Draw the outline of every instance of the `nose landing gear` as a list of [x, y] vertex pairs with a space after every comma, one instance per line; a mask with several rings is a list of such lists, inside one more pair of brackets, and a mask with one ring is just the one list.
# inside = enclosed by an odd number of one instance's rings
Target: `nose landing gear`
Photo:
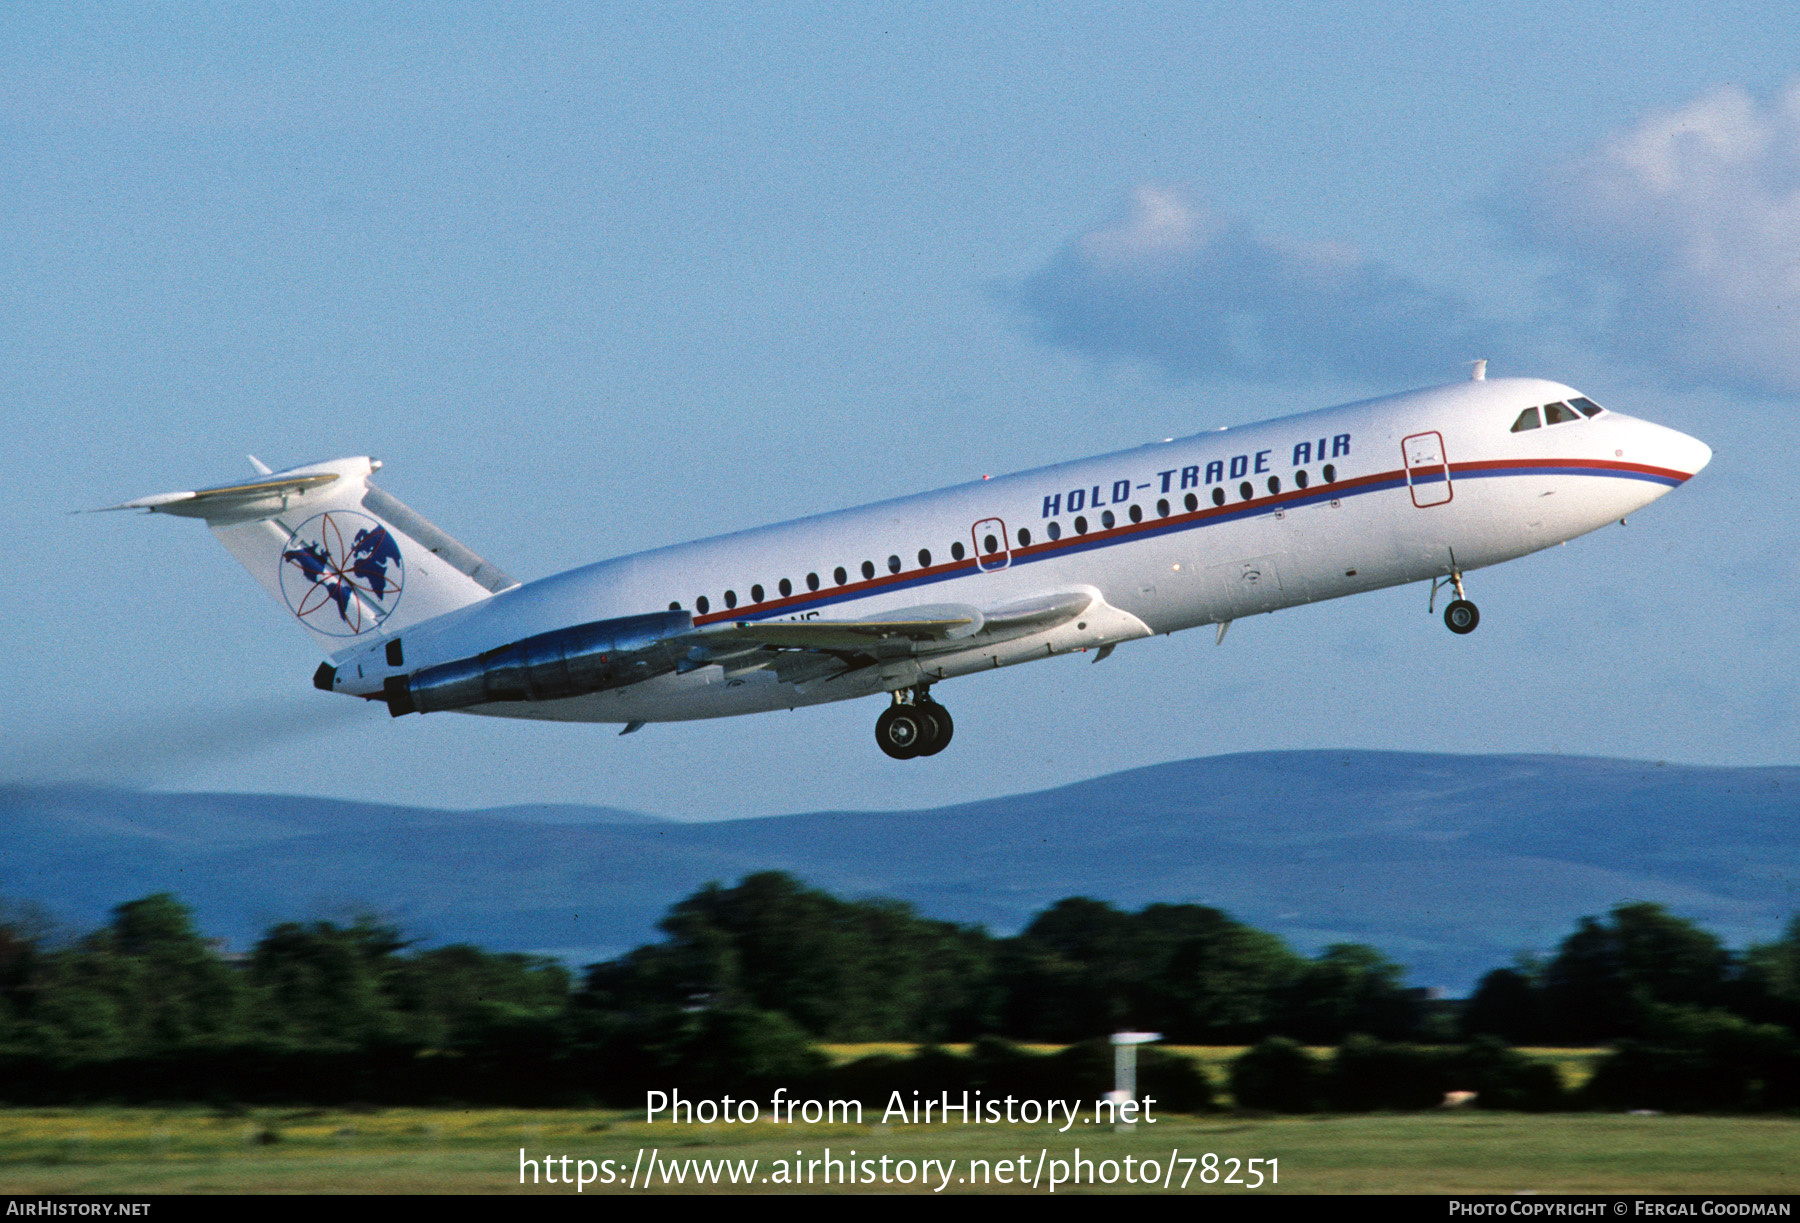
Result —
[[896, 760], [935, 755], [949, 745], [954, 729], [953, 721], [947, 709], [929, 697], [929, 685], [920, 685], [916, 689], [893, 692], [893, 703], [877, 720], [875, 731], [878, 745], [884, 753]]
[[1475, 604], [1466, 598], [1461, 573], [1456, 563], [1453, 549], [1450, 549], [1450, 571], [1446, 577], [1433, 579], [1429, 608], [1434, 610], [1436, 594], [1441, 587], [1447, 584], [1453, 588], [1456, 598], [1447, 604], [1443, 618], [1446, 625], [1453, 633], [1464, 635], [1472, 632], [1479, 625], [1480, 615]]

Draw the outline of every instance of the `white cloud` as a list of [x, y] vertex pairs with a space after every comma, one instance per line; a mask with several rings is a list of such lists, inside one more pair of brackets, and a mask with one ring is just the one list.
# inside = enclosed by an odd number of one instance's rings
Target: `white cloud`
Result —
[[1460, 300], [1376, 265], [1349, 246], [1291, 241], [1254, 232], [1245, 222], [1211, 212], [1173, 187], [1140, 186], [1119, 221], [1080, 235], [1024, 282], [1016, 295], [1047, 341], [1108, 361], [1135, 358], [1181, 378], [1220, 375], [1275, 380], [1316, 373], [1378, 378], [1452, 376], [1458, 364], [1481, 354], [1471, 313]]
[[1739, 88], [1718, 89], [1676, 110], [1652, 114], [1583, 155], [1556, 166], [1499, 205], [1502, 216], [1525, 241], [1558, 257], [1564, 266], [1559, 280], [1583, 303], [1594, 307], [1598, 341], [1616, 353], [1661, 366], [1679, 377], [1772, 393], [1800, 392], [1800, 82], [1763, 104]]

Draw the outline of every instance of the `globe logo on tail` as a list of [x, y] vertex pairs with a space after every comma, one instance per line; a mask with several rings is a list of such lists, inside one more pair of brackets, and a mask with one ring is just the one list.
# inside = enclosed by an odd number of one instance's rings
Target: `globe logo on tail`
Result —
[[294, 614], [313, 631], [330, 636], [355, 636], [378, 627], [395, 610], [404, 586], [404, 563], [392, 533], [374, 518], [352, 511], [331, 511], [314, 516], [294, 531], [281, 553], [280, 581], [283, 594]]

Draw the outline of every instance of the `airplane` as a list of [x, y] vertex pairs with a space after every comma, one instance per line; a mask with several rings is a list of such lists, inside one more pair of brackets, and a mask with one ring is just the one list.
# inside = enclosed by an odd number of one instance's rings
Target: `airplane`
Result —
[[1406, 583], [1431, 582], [1428, 614], [1447, 587], [1444, 621], [1452, 633], [1472, 633], [1481, 616], [1465, 590], [1465, 574], [1555, 545], [1624, 518], [1700, 472], [1712, 451], [1692, 436], [1609, 409], [1560, 382], [1522, 377], [1488, 379], [1481, 361], [1467, 380], [1256, 423], [607, 560], [521, 584], [372, 483], [379, 461], [358, 456], [275, 471], [254, 458], [256, 478], [106, 506], [201, 519], [329, 655], [313, 677], [316, 688], [385, 703], [392, 717], [439, 712], [622, 724], [627, 735], [652, 722], [722, 717], [887, 694], [875, 731], [880, 749], [894, 759], [933, 756], [951, 742], [953, 718], [931, 693], [942, 680], [1087, 650], [1098, 663], [1126, 642], [1211, 624], [1220, 642], [1235, 619]]

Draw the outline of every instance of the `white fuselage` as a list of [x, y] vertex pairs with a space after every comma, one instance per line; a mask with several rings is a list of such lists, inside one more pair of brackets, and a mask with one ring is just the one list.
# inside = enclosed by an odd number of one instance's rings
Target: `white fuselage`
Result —
[[[785, 682], [769, 669], [710, 665], [583, 697], [480, 705], [472, 712], [573, 721], [634, 722], [718, 717], [851, 698], [987, 669], [1488, 566], [1559, 543], [1626, 516], [1686, 480], [1711, 457], [1705, 445], [1676, 431], [1614, 412], [1513, 432], [1521, 411], [1578, 397], [1570, 387], [1537, 379], [1495, 379], [1427, 389], [1219, 431], [600, 562], [519, 586], [404, 631], [406, 669], [465, 657], [566, 626], [673, 608], [693, 611], [697, 625], [789, 619], [854, 620], [946, 604], [988, 609], [1055, 592], [1084, 591], [1095, 597], [1088, 614], [1040, 633], [994, 641], [982, 637], [904, 665], [866, 668], [821, 684]], [[344, 662], [345, 690], [371, 694], [398, 671], [377, 646]]]

